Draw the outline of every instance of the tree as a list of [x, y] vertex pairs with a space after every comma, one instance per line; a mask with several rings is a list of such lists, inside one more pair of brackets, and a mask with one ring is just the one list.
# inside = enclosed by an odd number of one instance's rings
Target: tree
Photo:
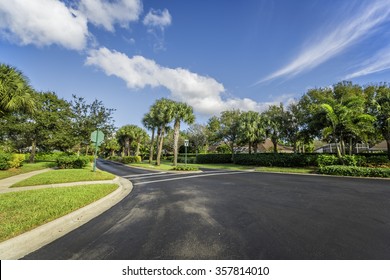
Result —
[[151, 139], [149, 149], [149, 164], [151, 164], [153, 160], [154, 148], [153, 150], [154, 146], [155, 133], [157, 126], [158, 128], [158, 120], [155, 119], [154, 115], [152, 115], [152, 112], [149, 112], [145, 114], [142, 120], [142, 122], [145, 128], [152, 131]]
[[174, 142], [173, 146], [174, 154], [174, 158], [173, 165], [177, 167], [178, 149], [178, 144], [180, 129], [180, 123], [183, 122], [188, 124], [192, 124], [194, 122], [195, 118], [192, 107], [188, 105], [185, 103], [177, 102], [173, 102], [172, 106], [174, 107], [173, 115], [174, 125]]
[[175, 107], [170, 99], [162, 98], [157, 100], [151, 107], [149, 111], [155, 121], [156, 121], [158, 138], [157, 139], [157, 152], [156, 165], [160, 166], [163, 143], [165, 134], [169, 128], [169, 124], [173, 121]]
[[252, 152], [252, 146], [255, 150], [255, 154], [257, 151], [257, 144], [264, 140], [265, 136], [265, 130], [263, 126], [263, 121], [260, 114], [258, 112], [250, 111], [247, 112], [243, 112], [240, 117], [239, 136], [241, 142], [248, 144], [249, 150], [249, 154], [253, 153]]
[[104, 149], [109, 151], [111, 157], [115, 155], [115, 151], [118, 151], [120, 148], [120, 146], [117, 139], [113, 137], [111, 138], [106, 138], [104, 142], [103, 147]]
[[372, 94], [368, 96], [370, 101], [369, 104], [369, 113], [376, 117], [375, 123], [374, 124], [376, 129], [383, 137], [386, 140], [388, 157], [390, 160], [390, 88], [388, 84], [379, 84], [381, 85], [366, 87], [365, 91], [366, 93], [371, 90]]
[[5, 64], [0, 64], [0, 117], [4, 116], [15, 111], [22, 111], [28, 113], [32, 113], [36, 108], [33, 96], [33, 90], [30, 86], [26, 77], [17, 69]]
[[131, 146], [132, 142], [136, 139], [137, 129], [138, 131], [139, 127], [135, 125], [125, 125], [121, 127], [117, 131], [116, 135], [118, 142], [122, 148], [122, 156], [130, 156], [131, 154]]
[[283, 133], [283, 124], [285, 112], [284, 113], [284, 108], [282, 103], [281, 102], [279, 106], [273, 105], [269, 106], [268, 110], [263, 113], [263, 116], [266, 123], [266, 130], [268, 135], [270, 135], [272, 143], [273, 143], [273, 149], [274, 153], [277, 153], [278, 151], [277, 147], [279, 139], [282, 137]]
[[111, 135], [114, 130], [114, 124], [112, 115], [115, 109], [106, 108], [101, 101], [96, 99], [89, 105], [84, 98], [73, 95], [73, 99], [71, 103], [73, 114], [74, 112], [73, 127], [73, 135], [77, 140], [79, 144], [78, 153], [79, 153], [82, 145], [84, 144], [86, 148], [86, 154], [88, 154], [89, 147], [90, 141], [90, 136], [92, 132], [98, 129], [102, 131], [106, 135]]
[[198, 153], [202, 150], [205, 150], [205, 147], [207, 147], [208, 141], [208, 134], [207, 127], [203, 125], [199, 124], [193, 124], [188, 127], [187, 132], [188, 138], [190, 142], [194, 147], [195, 148], [195, 152]]
[[217, 128], [217, 133], [220, 139], [222, 139], [229, 147], [232, 154], [232, 161], [234, 161], [234, 156], [235, 152], [234, 149], [236, 145], [239, 140], [240, 125], [240, 121], [241, 111], [239, 110], [230, 110], [226, 111], [223, 111], [220, 116], [217, 120], [212, 118], [209, 121], [209, 125]]

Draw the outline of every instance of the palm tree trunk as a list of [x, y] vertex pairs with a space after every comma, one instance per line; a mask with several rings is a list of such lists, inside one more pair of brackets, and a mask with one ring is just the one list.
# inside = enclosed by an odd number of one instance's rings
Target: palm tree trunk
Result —
[[126, 138], [125, 141], [125, 156], [129, 156], [130, 154], [130, 139]]
[[175, 120], [174, 127], [174, 142], [173, 146], [174, 152], [174, 158], [173, 165], [176, 166], [177, 166], [178, 150], [179, 131], [180, 129], [180, 120]]
[[249, 149], [248, 153], [249, 151], [249, 154], [252, 154], [252, 143], [250, 142], [248, 143]]
[[387, 154], [390, 161], [390, 138], [388, 139], [386, 139], [387, 147]]
[[163, 142], [164, 134], [165, 131], [163, 127], [160, 132], [158, 147], [156, 163], [157, 166], [159, 166], [161, 162], [161, 158]]
[[32, 143], [30, 156], [29, 161], [30, 163], [34, 163], [35, 159], [36, 149], [36, 139], [33, 139]]
[[155, 134], [154, 136], [155, 132], [155, 128], [152, 129], [152, 134], [150, 147], [149, 152], [150, 153], [149, 156], [149, 164], [151, 164], [153, 160], [153, 154], [154, 140]]
[[273, 144], [273, 151], [274, 153], [278, 153], [277, 140], [276, 135], [275, 137], [275, 133], [271, 138], [271, 140]]
[[140, 147], [140, 141], [138, 141], [137, 144], [136, 153], [135, 151], [135, 156], [138, 156], [139, 155]]

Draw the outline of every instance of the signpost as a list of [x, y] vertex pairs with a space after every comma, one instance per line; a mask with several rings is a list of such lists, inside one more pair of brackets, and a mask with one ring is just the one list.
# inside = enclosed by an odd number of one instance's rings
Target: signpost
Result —
[[187, 166], [187, 148], [189, 145], [189, 140], [184, 140], [185, 152], [185, 166]]
[[103, 143], [104, 139], [104, 133], [98, 129], [91, 133], [91, 140], [95, 145], [95, 152], [94, 159], [93, 172], [97, 171], [96, 170], [97, 152], [99, 146]]

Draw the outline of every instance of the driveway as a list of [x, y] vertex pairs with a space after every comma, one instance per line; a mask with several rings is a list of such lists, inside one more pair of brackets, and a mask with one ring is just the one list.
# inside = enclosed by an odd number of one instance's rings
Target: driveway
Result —
[[197, 174], [177, 174], [141, 170], [100, 160], [98, 167], [131, 180], [134, 186], [133, 191], [117, 205], [81, 227], [24, 258], [29, 259], [390, 259], [390, 180], [346, 178], [321, 176], [276, 174], [255, 172], [208, 170]]

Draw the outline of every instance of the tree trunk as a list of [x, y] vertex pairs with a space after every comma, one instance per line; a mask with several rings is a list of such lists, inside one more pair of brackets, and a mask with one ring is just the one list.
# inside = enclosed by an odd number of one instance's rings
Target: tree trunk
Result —
[[337, 142], [335, 142], [336, 146], [337, 153], [337, 157], [340, 158], [342, 157], [341, 153], [340, 148]]
[[154, 140], [155, 134], [154, 136], [155, 132], [155, 128], [152, 129], [152, 134], [150, 147], [149, 152], [150, 152], [149, 157], [149, 164], [151, 164], [153, 160], [153, 154]]
[[386, 140], [387, 146], [387, 154], [390, 161], [390, 138]]
[[274, 148], [273, 146], [273, 151], [274, 153], [278, 153], [277, 140], [277, 139], [274, 134], [271, 138], [271, 140], [273, 144]]
[[161, 162], [161, 156], [163, 143], [164, 133], [165, 131], [163, 127], [160, 132], [159, 138], [158, 149], [157, 154], [156, 165], [159, 166]]
[[89, 149], [89, 145], [86, 145], [86, 152], [85, 154], [87, 157]]
[[36, 146], [36, 139], [33, 139], [32, 143], [30, 156], [29, 161], [30, 163], [34, 163], [35, 162]]
[[253, 146], [254, 154], [257, 154], [258, 148], [258, 143], [256, 142], [252, 144], [254, 145]]
[[125, 140], [125, 156], [129, 156], [130, 154], [130, 141], [127, 137]]
[[137, 146], [135, 154], [135, 156], [138, 156], [139, 155], [140, 147], [140, 142], [137, 142]]
[[112, 157], [115, 156], [115, 150], [113, 150], [115, 149], [111, 150], [111, 155]]
[[173, 147], [174, 151], [174, 158], [173, 165], [176, 166], [177, 166], [178, 150], [179, 130], [180, 132], [180, 120], [176, 120], [174, 124], [174, 143]]
[[232, 159], [232, 163], [234, 163], [234, 153], [235, 155], [234, 150], [234, 145], [233, 141], [230, 145], [231, 150], [232, 154], [231, 161]]
[[252, 154], [252, 144], [250, 141], [248, 145], [249, 147], [249, 152], [248, 150], [249, 154]]

